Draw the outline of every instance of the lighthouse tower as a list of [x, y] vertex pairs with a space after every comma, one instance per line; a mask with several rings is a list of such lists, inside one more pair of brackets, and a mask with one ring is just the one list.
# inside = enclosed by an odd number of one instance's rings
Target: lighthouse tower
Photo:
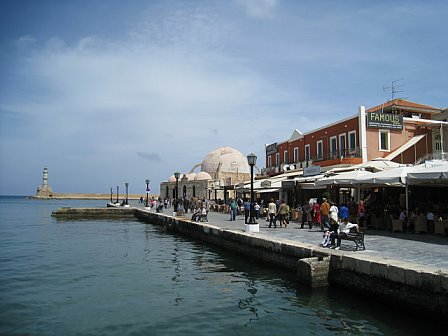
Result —
[[48, 169], [46, 166], [43, 170], [43, 181], [42, 186], [38, 186], [36, 194], [37, 197], [46, 198], [48, 198], [52, 197], [52, 189], [48, 184]]

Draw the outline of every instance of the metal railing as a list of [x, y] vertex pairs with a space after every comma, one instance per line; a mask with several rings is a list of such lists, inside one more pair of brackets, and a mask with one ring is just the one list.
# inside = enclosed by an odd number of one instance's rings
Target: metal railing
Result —
[[446, 152], [438, 152], [434, 153], [430, 153], [426, 154], [413, 163], [416, 165], [424, 163], [425, 161], [434, 160], [443, 160], [448, 161], [448, 153]]

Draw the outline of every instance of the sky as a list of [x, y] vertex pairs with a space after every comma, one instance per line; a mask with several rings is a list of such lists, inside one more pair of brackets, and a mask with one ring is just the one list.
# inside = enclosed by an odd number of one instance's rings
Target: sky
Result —
[[145, 180], [150, 179], [151, 192], [158, 193], [160, 182], [165, 181], [176, 171], [187, 173], [211, 151], [222, 146], [231, 146], [245, 155], [253, 152], [258, 155], [258, 168], [265, 166], [265, 144], [287, 140], [295, 129], [306, 132], [357, 114], [359, 106], [373, 107], [391, 99], [391, 86], [394, 81], [398, 97], [439, 108], [448, 108], [448, 27], [446, 20], [448, 1], [420, 0], [386, 1], [349, 0], [343, 1], [295, 0], [151, 0], [79, 0], [75, 1], [45, 0], [1, 0], [0, 6], [0, 195], [34, 195], [42, 180], [43, 167], [48, 167], [49, 183], [54, 192], [107, 193], [129, 181], [129, 193], [145, 194]]

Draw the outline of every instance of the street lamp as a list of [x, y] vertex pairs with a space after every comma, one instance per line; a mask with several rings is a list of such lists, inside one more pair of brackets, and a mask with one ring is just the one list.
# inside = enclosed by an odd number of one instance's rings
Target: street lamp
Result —
[[113, 202], [113, 188], [111, 187], [110, 200], [111, 205]]
[[174, 206], [174, 213], [175, 211], [177, 215], [178, 205], [178, 180], [180, 176], [180, 173], [176, 171], [175, 173], [174, 171], [174, 176], [176, 180], [176, 188]]
[[116, 203], [119, 203], [119, 186], [117, 186], [117, 196]]
[[[252, 153], [248, 155], [247, 156], [248, 164], [250, 165], [251, 171], [251, 179], [250, 198], [250, 212], [249, 225], [254, 224], [258, 224], [255, 222], [254, 213], [254, 200], [253, 181], [253, 168], [256, 163], [257, 159], [257, 158], [256, 154]], [[252, 230], [251, 230], [249, 231], [254, 231]]]
[[129, 183], [127, 182], [125, 182], [126, 192], [125, 206], [127, 207], [129, 206], [128, 199], [128, 191]]
[[147, 211], [149, 208], [149, 193], [150, 189], [149, 186], [150, 180], [148, 179], [146, 179], [146, 202], [145, 206]]

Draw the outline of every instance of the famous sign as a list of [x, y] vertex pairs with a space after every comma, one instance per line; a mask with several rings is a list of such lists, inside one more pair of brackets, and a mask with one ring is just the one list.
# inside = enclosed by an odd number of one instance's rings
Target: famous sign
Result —
[[376, 112], [372, 112], [367, 114], [367, 128], [383, 128], [388, 129], [403, 130], [403, 117], [402, 115], [387, 113]]

